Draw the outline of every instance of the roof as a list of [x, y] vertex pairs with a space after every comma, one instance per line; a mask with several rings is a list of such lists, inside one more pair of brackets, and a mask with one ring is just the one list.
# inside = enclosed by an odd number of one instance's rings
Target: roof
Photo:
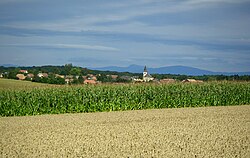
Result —
[[160, 82], [165, 83], [175, 82], [177, 80], [173, 79], [161, 79]]
[[198, 82], [194, 79], [185, 79], [187, 80], [183, 80], [182, 82]]
[[23, 80], [27, 77], [22, 74], [17, 74], [16, 76], [19, 80]]
[[26, 70], [21, 70], [18, 72], [27, 73], [29, 72]]
[[94, 80], [90, 80], [86, 79], [88, 80], [84, 80], [84, 84], [95, 84], [98, 83]]
[[152, 78], [152, 77], [149, 73], [144, 76], [145, 77]]
[[34, 74], [30, 73], [28, 74], [27, 75], [28, 78], [33, 78], [34, 76]]

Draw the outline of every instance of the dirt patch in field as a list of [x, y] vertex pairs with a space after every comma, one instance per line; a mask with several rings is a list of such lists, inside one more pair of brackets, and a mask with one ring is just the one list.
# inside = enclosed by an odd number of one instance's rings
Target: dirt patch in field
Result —
[[72, 114], [32, 116], [24, 117], [4, 117], [0, 118], [1, 135], [0, 140], [0, 157], [249, 157], [250, 153], [249, 145], [250, 143], [250, 106], [229, 106], [225, 107], [188, 108], [174, 109], [147, 110], [133, 111]]

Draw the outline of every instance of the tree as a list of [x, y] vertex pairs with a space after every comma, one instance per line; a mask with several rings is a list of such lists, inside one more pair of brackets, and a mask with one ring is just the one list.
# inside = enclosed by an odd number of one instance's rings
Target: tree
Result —
[[71, 67], [70, 74], [73, 75], [78, 75], [78, 77], [81, 73], [81, 69], [76, 67], [72, 68]]
[[73, 67], [71, 63], [69, 64], [65, 64], [64, 68], [66, 75], [69, 75], [72, 68]]
[[78, 80], [81, 85], [84, 81], [83, 77], [82, 76], [81, 74], [78, 79]]
[[16, 76], [20, 70], [20, 68], [16, 68], [14, 69], [9, 71], [8, 76], [9, 79], [16, 79]]

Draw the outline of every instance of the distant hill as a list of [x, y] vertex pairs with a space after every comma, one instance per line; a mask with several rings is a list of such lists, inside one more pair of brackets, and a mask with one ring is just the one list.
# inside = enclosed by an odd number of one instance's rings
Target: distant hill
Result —
[[20, 67], [18, 65], [10, 64], [0, 64], [0, 66], [7, 67]]
[[[148, 66], [147, 70], [148, 68], [149, 73], [154, 74], [174, 74], [189, 75], [193, 76], [208, 75], [250, 75], [250, 72], [214, 72], [206, 70], [196, 68], [185, 66], [166, 66], [168, 67], [150, 68]], [[143, 71], [144, 67], [145, 66], [135, 65], [131, 65], [127, 67], [121, 67], [113, 66], [94, 68], [89, 68], [91, 69], [105, 71], [112, 71], [123, 72], [140, 73]]]

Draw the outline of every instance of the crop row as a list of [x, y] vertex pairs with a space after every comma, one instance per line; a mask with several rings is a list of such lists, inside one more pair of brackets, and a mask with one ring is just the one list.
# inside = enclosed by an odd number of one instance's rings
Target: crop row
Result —
[[157, 85], [150, 84], [128, 85], [109, 85], [85, 86], [59, 87], [42, 89], [11, 91], [0, 91], [0, 116], [19, 116], [28, 115], [47, 114], [68, 113], [91, 112], [130, 110], [144, 109], [163, 108], [195, 107], [206, 106], [244, 105], [245, 104], [250, 104], [250, 84], [247, 82], [238, 82], [240, 83], [232, 82], [219, 83], [213, 82], [212, 83], [192, 84], [184, 84], [180, 83]]

